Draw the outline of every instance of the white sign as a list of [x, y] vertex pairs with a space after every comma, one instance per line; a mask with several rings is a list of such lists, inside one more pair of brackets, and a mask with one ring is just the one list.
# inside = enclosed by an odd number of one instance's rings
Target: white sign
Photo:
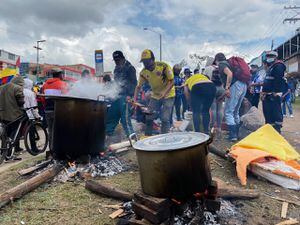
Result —
[[298, 62], [294, 62], [296, 63], [289, 64], [288, 68], [288, 72], [290, 73], [293, 72], [298, 72]]

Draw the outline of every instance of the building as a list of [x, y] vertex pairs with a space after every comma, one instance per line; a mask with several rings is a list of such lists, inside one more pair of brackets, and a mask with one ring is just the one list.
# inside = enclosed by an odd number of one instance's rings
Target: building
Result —
[[[82, 74], [82, 71], [86, 69], [87, 70], [89, 70], [91, 75], [94, 76], [95, 74], [95, 69], [86, 65], [82, 64], [68, 65], [64, 65], [50, 64], [44, 63], [46, 64], [39, 64], [40, 75], [38, 79], [36, 80], [45, 80], [50, 77], [52, 75], [48, 72], [50, 71], [54, 68], [60, 68], [64, 73], [64, 79], [68, 81], [75, 81], [80, 79]], [[20, 70], [21, 75], [25, 75], [30, 77], [34, 76], [36, 78], [37, 67], [37, 63], [27, 63], [23, 62], [25, 63], [21, 63]]]
[[290, 73], [299, 73], [300, 71], [299, 62], [300, 64], [300, 34], [299, 29], [298, 29], [295, 35], [280, 45], [274, 50], [278, 52], [278, 58], [283, 61], [284, 61], [287, 68], [287, 72]]
[[7, 68], [13, 69], [17, 69], [19, 67], [20, 63], [20, 56], [10, 52], [4, 50], [0, 50], [0, 71], [1, 71]]

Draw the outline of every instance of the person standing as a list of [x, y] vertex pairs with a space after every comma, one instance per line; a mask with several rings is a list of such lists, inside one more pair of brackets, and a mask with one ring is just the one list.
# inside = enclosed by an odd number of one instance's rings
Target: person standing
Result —
[[293, 115], [292, 98], [292, 88], [290, 84], [286, 81], [284, 85], [283, 92], [283, 94], [281, 98], [282, 100], [282, 107], [283, 117], [286, 117], [287, 115], [286, 111], [286, 107], [288, 108], [289, 114], [291, 118], [295, 117]]
[[216, 94], [215, 98], [211, 107], [212, 115], [212, 124], [211, 122], [212, 127], [215, 127], [216, 129], [217, 138], [220, 138], [222, 132], [221, 132], [223, 117], [223, 113], [224, 109], [223, 108], [223, 104], [225, 96], [225, 90], [222, 83], [219, 73], [218, 69], [215, 69], [214, 71], [213, 69], [211, 81], [215, 84], [216, 90]]
[[[239, 111], [247, 91], [247, 82], [249, 82], [251, 78], [250, 71], [248, 65], [241, 58], [237, 57], [232, 57], [228, 61], [223, 53], [216, 54], [214, 62], [218, 66], [220, 75], [224, 85], [226, 98], [224, 112], [225, 120], [229, 130], [229, 141], [237, 141], [239, 132], [240, 120]], [[232, 62], [230, 65], [229, 61]]]
[[131, 121], [131, 110], [127, 101], [133, 97], [135, 88], [137, 84], [136, 70], [128, 60], [126, 60], [124, 55], [122, 51], [115, 51], [112, 56], [115, 63], [114, 76], [114, 81], [118, 84], [120, 88], [120, 92], [118, 98], [112, 103], [115, 105], [115, 109], [112, 113], [115, 115], [111, 123], [107, 123], [107, 130], [106, 132], [108, 136], [112, 136], [117, 125], [121, 122], [122, 126], [127, 137], [134, 133]]
[[[15, 76], [10, 82], [0, 86], [0, 120], [5, 124], [6, 124], [11, 123], [11, 124], [7, 127], [7, 135], [12, 138], [15, 134], [19, 124], [18, 122], [10, 123], [16, 120], [18, 120], [16, 119], [24, 114], [23, 107], [24, 103], [25, 103], [24, 99], [24, 95], [23, 91], [24, 87], [24, 82], [23, 78], [19, 76]], [[19, 152], [23, 150], [20, 146], [19, 140], [15, 145], [15, 152]]]
[[[55, 68], [50, 71], [51, 75], [52, 73], [52, 78], [49, 78], [42, 87], [41, 89], [41, 93], [47, 95], [61, 95], [66, 94], [68, 90], [68, 86], [67, 83], [62, 80], [63, 78], [63, 71], [59, 68]], [[49, 147], [51, 154], [53, 150], [52, 136], [53, 137], [54, 116], [54, 101], [46, 97], [45, 100], [45, 116], [47, 121], [49, 137]]]
[[283, 118], [281, 104], [281, 98], [283, 90], [283, 86], [285, 82], [284, 79], [284, 75], [286, 68], [283, 62], [277, 60], [278, 53], [274, 51], [270, 51], [266, 53], [266, 63], [267, 69], [265, 78], [263, 84], [262, 92], [263, 106], [263, 112], [265, 119], [266, 124], [271, 124], [280, 134], [281, 132]]
[[196, 132], [200, 132], [200, 122], [202, 118], [203, 132], [209, 134], [210, 115], [209, 112], [211, 106], [215, 97], [216, 92], [216, 88], [213, 82], [208, 79], [205, 75], [201, 74], [196, 74], [187, 79], [185, 82], [184, 92], [187, 99], [191, 106], [193, 114], [193, 119], [194, 129]]
[[251, 75], [252, 73], [251, 83], [249, 86], [250, 91], [251, 95], [251, 105], [256, 107], [257, 109], [258, 107], [260, 98], [261, 88], [262, 90], [263, 79], [259, 73], [258, 70], [258, 66], [255, 64], [254, 64], [250, 66], [251, 68]]
[[181, 121], [184, 116], [184, 111], [183, 109], [182, 116], [181, 118], [181, 107], [183, 104], [184, 99], [183, 101], [184, 96], [183, 89], [184, 80], [180, 77], [181, 68], [180, 65], [176, 64], [173, 68], [174, 77], [175, 93], [175, 109], [177, 121]]
[[148, 82], [151, 87], [152, 91], [151, 98], [149, 104], [149, 108], [152, 114], [146, 116], [146, 128], [145, 135], [151, 136], [153, 132], [153, 121], [158, 113], [162, 123], [161, 128], [161, 133], [168, 133], [170, 128], [170, 118], [173, 106], [174, 106], [175, 89], [174, 84], [174, 75], [171, 67], [167, 63], [155, 61], [154, 53], [149, 49], [145, 49], [142, 53], [141, 58], [141, 62], [143, 63], [144, 67], [140, 74], [138, 84], [135, 90], [134, 99], [136, 102], [139, 91], [144, 83]]

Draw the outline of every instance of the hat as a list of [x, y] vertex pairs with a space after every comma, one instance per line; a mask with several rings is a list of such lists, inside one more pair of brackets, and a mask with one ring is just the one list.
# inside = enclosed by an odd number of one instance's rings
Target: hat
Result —
[[191, 70], [189, 68], [185, 68], [184, 70], [184, 74], [187, 73], [192, 74]]
[[148, 49], [146, 49], [142, 52], [141, 57], [140, 63], [141, 62], [144, 60], [150, 59], [154, 59], [154, 55], [152, 51]]
[[258, 68], [260, 67], [256, 64], [251, 64], [250, 67], [257, 68]]
[[215, 56], [214, 60], [212, 64], [216, 64], [216, 61], [225, 61], [226, 59], [225, 55], [223, 54], [225, 53], [217, 53]]
[[273, 56], [278, 57], [278, 53], [275, 51], [267, 51], [266, 54], [266, 56]]
[[123, 51], [116, 51], [114, 52], [113, 53], [113, 57], [114, 61], [116, 59], [124, 59], [125, 58], [122, 52]]
[[53, 73], [60, 73], [64, 71], [60, 68], [58, 67], [54, 67], [52, 68], [51, 68], [50, 72]]

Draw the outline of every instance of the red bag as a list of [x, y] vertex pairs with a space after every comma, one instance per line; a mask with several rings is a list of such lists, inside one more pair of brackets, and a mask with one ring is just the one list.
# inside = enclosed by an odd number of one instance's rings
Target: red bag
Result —
[[228, 61], [229, 64], [231, 68], [233, 75], [236, 79], [240, 81], [248, 84], [250, 82], [251, 78], [250, 68], [249, 67], [247, 63], [242, 58], [233, 56], [234, 57], [229, 58]]

